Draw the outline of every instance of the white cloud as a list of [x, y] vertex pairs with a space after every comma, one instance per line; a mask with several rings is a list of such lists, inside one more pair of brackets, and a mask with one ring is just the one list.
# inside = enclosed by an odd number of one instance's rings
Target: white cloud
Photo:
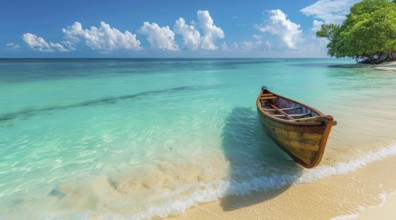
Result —
[[30, 33], [25, 33], [22, 38], [29, 47], [35, 50], [43, 52], [67, 52], [75, 50], [76, 45], [82, 42], [85, 45], [94, 50], [108, 51], [120, 49], [135, 50], [141, 49], [140, 45], [140, 41], [137, 40], [135, 35], [127, 31], [123, 33], [107, 24], [104, 22], [100, 22], [100, 28], [92, 27], [89, 29], [83, 29], [82, 24], [76, 21], [73, 25], [62, 29], [65, 40], [59, 43], [46, 42], [43, 38]]
[[321, 29], [321, 25], [325, 23], [324, 22], [316, 20], [313, 21], [312, 30], [314, 32], [319, 31]]
[[39, 37], [33, 34], [29, 33], [25, 33], [23, 36], [23, 39], [28, 46], [36, 50], [43, 51], [53, 51], [50, 47], [50, 45], [41, 37]]
[[65, 48], [62, 44], [58, 43], [54, 43], [50, 42], [50, 44], [51, 48], [52, 48], [56, 51], [65, 52], [69, 52], [70, 50]]
[[75, 22], [73, 25], [63, 29], [62, 30], [67, 41], [63, 43], [68, 45], [74, 49], [74, 45], [82, 41], [87, 46], [94, 50], [108, 51], [121, 49], [132, 50], [141, 50], [140, 41], [136, 39], [136, 35], [128, 31], [122, 32], [117, 29], [113, 28], [108, 24], [102, 21], [99, 28], [93, 26], [89, 29], [83, 29], [81, 23]]
[[193, 25], [187, 25], [184, 19], [183, 18], [179, 18], [176, 22], [174, 27], [174, 31], [177, 35], [178, 34], [182, 35], [184, 45], [189, 49], [194, 50], [198, 49], [200, 45], [201, 37], [199, 31], [197, 31]]
[[[194, 21], [191, 22], [191, 25], [186, 24], [185, 20], [183, 18], [179, 18], [176, 22], [174, 28], [174, 32], [177, 34], [182, 35], [183, 39], [183, 43], [185, 47], [191, 50], [195, 50], [199, 48], [207, 50], [216, 50], [219, 48], [215, 44], [215, 39], [224, 39], [224, 34], [223, 30], [215, 25], [213, 20], [208, 11], [197, 11], [198, 23]], [[200, 30], [204, 33], [202, 34], [198, 31], [195, 26], [199, 26]]]
[[223, 30], [215, 25], [208, 11], [204, 10], [206, 11], [198, 11], [197, 14], [200, 26], [204, 33], [204, 34], [201, 40], [201, 48], [203, 49], [214, 50], [218, 49], [214, 42], [217, 38], [222, 39], [224, 38], [224, 34]]
[[23, 39], [28, 46], [34, 50], [36, 50], [42, 52], [53, 52], [57, 51], [62, 52], [68, 52], [69, 50], [67, 49], [62, 45], [58, 43], [47, 42], [42, 38], [30, 33], [26, 33], [23, 35]]
[[150, 24], [149, 22], [144, 22], [143, 26], [141, 26], [137, 32], [143, 35], [146, 35], [148, 41], [152, 47], [156, 49], [167, 50], [175, 51], [179, 50], [178, 46], [174, 40], [175, 34], [168, 26], [162, 27], [155, 23]]
[[234, 50], [239, 51], [249, 52], [250, 51], [266, 51], [270, 50], [272, 46], [270, 42], [268, 40], [264, 40], [262, 35], [259, 35], [253, 34], [252, 38], [254, 39], [249, 41], [245, 41], [238, 43], [234, 42], [233, 47]]
[[254, 42], [250, 41], [245, 41], [237, 45], [234, 45], [238, 47], [238, 49], [245, 51], [249, 51], [253, 50], [254, 46]]
[[317, 19], [323, 20], [324, 22], [328, 24], [333, 23], [338, 24], [342, 23], [345, 19], [345, 17], [349, 12], [351, 6], [356, 3], [360, 1], [361, 0], [320, 0], [309, 6], [302, 9], [301, 8], [301, 12], [308, 16], [312, 16]]
[[17, 50], [21, 48], [22, 47], [18, 44], [12, 43], [7, 43], [6, 46], [8, 49], [12, 49]]
[[[135, 35], [128, 31], [122, 32], [106, 23], [103, 20], [98, 27], [92, 26], [88, 28], [84, 28], [80, 22], [74, 22], [72, 25], [62, 29], [63, 36], [63, 40], [58, 43], [48, 42], [43, 38], [30, 33], [24, 34], [23, 39], [28, 46], [35, 50], [43, 52], [68, 52], [77, 50], [82, 46], [97, 51], [107, 53], [116, 50], [142, 50], [141, 43]], [[175, 39], [176, 34], [181, 35], [183, 40], [183, 47], [189, 50], [217, 50], [216, 39], [224, 39], [224, 32], [220, 27], [216, 26], [212, 18], [207, 10], [197, 11], [197, 20], [187, 24], [183, 17], [176, 20], [173, 30], [166, 26], [161, 27], [156, 23], [144, 22], [142, 26], [136, 32], [145, 36], [148, 42], [154, 49], [174, 51], [179, 51], [179, 46]], [[8, 49], [17, 49], [19, 45], [11, 44], [6, 45]]]
[[273, 10], [269, 11], [269, 19], [263, 24], [255, 26], [259, 31], [264, 32], [268, 32], [276, 36], [280, 37], [282, 42], [287, 48], [292, 49], [297, 49], [297, 42], [301, 41], [301, 32], [300, 25], [294, 23], [288, 19], [286, 14], [284, 14], [281, 10], [277, 9], [278, 10]]

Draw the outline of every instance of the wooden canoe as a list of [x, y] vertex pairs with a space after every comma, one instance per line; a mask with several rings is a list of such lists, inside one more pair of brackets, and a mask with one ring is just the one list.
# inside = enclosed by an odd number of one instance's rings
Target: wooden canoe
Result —
[[337, 124], [331, 115], [325, 115], [319, 111], [311, 107], [288, 98], [281, 96], [269, 91], [264, 85], [256, 102], [259, 117], [269, 136], [287, 153], [299, 164], [306, 168], [312, 168], [319, 164], [323, 156], [327, 140], [332, 127]]

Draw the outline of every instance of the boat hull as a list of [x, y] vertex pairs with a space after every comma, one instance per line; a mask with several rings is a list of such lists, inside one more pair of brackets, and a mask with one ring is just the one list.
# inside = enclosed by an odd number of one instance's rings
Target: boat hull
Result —
[[[265, 111], [260, 101], [260, 95], [257, 101], [257, 109], [260, 120], [269, 136], [276, 142], [279, 147], [287, 153], [298, 163], [304, 167], [309, 168], [317, 166], [320, 162], [324, 153], [325, 148], [332, 126], [336, 124], [332, 116], [322, 115], [324, 114], [313, 108], [309, 109], [316, 112], [317, 116], [299, 120], [283, 120], [264, 113]], [[280, 98], [287, 99], [286, 97], [279, 96]], [[293, 100], [290, 101], [303, 105]], [[309, 108], [305, 104], [304, 107]]]

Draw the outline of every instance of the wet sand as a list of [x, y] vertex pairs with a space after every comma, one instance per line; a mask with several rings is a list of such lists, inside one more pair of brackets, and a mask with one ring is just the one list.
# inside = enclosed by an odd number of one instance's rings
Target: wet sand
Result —
[[[396, 156], [391, 156], [379, 161], [372, 162], [366, 166], [348, 174], [333, 176], [309, 183], [296, 185], [276, 191], [258, 193], [254, 193], [248, 196], [223, 198], [216, 202], [198, 205], [179, 216], [173, 217], [169, 219], [334, 219], [352, 219], [356, 218], [369, 219], [374, 215], [382, 219], [390, 218], [395, 216], [394, 208], [396, 199], [394, 195], [383, 205], [377, 208], [369, 208], [375, 206], [380, 206], [383, 202], [383, 195], [392, 193], [396, 186]], [[377, 215], [372, 213], [379, 213], [382, 215]]]
[[362, 220], [378, 219], [385, 220], [394, 220], [396, 217], [396, 194], [395, 192], [387, 195], [383, 195], [383, 203], [378, 206], [374, 206], [369, 208], [367, 208], [357, 214], [357, 219]]

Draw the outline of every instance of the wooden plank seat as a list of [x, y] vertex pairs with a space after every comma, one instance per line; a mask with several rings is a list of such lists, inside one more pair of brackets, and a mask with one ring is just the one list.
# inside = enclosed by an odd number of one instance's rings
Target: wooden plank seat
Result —
[[[311, 114], [311, 112], [306, 112], [308, 113], [298, 114], [288, 114], [288, 116], [293, 117], [303, 117]], [[279, 117], [286, 117], [286, 116], [282, 114], [277, 114], [279, 115], [274, 115], [272, 116]]]
[[294, 118], [282, 110], [272, 103], [266, 103], [266, 104], [274, 109], [275, 109], [285, 117], [289, 119], [294, 120]]
[[[302, 107], [300, 106], [301, 107], [286, 108], [280, 108], [280, 110], [285, 111], [294, 110], [299, 109]], [[276, 109], [270, 108], [263, 108], [263, 110], [268, 111], [278, 111]]]
[[289, 114], [284, 111], [287, 111], [296, 109], [300, 109], [301, 107], [302, 106], [290, 108], [279, 108], [275, 105], [272, 103], [267, 103], [265, 104], [271, 107], [271, 109], [262, 108], [266, 111], [276, 111], [282, 114], [273, 115], [273, 116], [278, 117], [285, 117], [292, 120], [295, 120], [295, 117], [299, 117], [298, 118], [306, 116], [312, 113], [310, 112], [299, 114]]
[[263, 96], [259, 98], [261, 99], [259, 100], [266, 100], [279, 98], [276, 96]]

